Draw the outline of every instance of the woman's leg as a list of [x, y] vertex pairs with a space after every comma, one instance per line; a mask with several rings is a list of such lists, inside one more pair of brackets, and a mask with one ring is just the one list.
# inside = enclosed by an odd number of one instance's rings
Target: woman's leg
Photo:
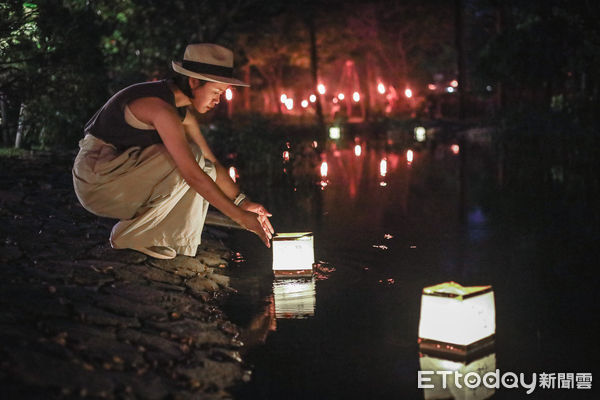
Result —
[[[126, 152], [113, 158], [98, 159], [93, 168], [97, 182], [80, 197], [85, 207], [97, 214], [122, 219], [114, 227], [111, 234], [111, 245], [116, 248], [133, 248], [154, 256], [151, 251], [144, 251], [154, 246], [169, 248], [161, 252], [167, 255], [163, 258], [172, 258], [174, 253], [195, 256], [201, 235], [209, 203], [199, 195], [183, 180], [171, 157], [162, 145], [155, 145], [140, 151]], [[205, 161], [197, 147], [191, 146], [200, 166], [215, 180], [216, 170], [209, 161]], [[78, 177], [74, 167], [74, 180], [79, 182], [79, 186], [85, 186]]]

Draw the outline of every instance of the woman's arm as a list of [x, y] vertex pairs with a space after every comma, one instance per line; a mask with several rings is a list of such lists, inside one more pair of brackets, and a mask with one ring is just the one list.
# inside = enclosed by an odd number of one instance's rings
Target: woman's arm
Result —
[[129, 107], [136, 117], [142, 121], [153, 125], [158, 132], [167, 150], [173, 159], [182, 177], [191, 187], [211, 204], [243, 227], [257, 234], [266, 245], [270, 247], [271, 232], [264, 227], [264, 222], [259, 220], [258, 215], [236, 206], [224, 192], [199, 166], [190, 148], [186, 138], [184, 128], [175, 109], [169, 104], [158, 98], [141, 98], [130, 103]]
[[201, 132], [198, 122], [192, 112], [188, 110], [183, 125], [188, 136], [201, 150], [205, 158], [211, 161], [215, 166], [217, 173], [216, 183], [227, 196], [233, 201], [240, 192], [239, 186], [231, 179], [227, 171], [215, 156]]

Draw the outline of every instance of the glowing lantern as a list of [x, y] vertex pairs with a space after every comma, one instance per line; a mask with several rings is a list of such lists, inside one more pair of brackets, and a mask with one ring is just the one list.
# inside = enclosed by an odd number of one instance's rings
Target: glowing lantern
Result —
[[438, 89], [436, 88], [438, 87], [434, 84], [428, 84], [428, 89], [433, 91], [434, 90]]
[[328, 166], [327, 161], [323, 161], [321, 164], [320, 169], [320, 173], [322, 178], [326, 178], [328, 174]]
[[[496, 370], [496, 354], [492, 352], [485, 355], [479, 356], [474, 360], [466, 359], [451, 360], [427, 354], [421, 354], [419, 359], [420, 371], [428, 371], [425, 373], [421, 373], [419, 385], [424, 389], [424, 399], [460, 399], [481, 400], [490, 398], [495, 392], [494, 386], [489, 384], [485, 385], [481, 380], [488, 373], [494, 374]], [[487, 379], [491, 379], [489, 374]]]
[[273, 285], [273, 289], [275, 308], [275, 317], [282, 319], [300, 319], [315, 316], [316, 292], [315, 281], [312, 277], [309, 279], [304, 278], [296, 279], [275, 279]]
[[458, 144], [455, 144], [451, 145], [451, 150], [455, 155], [459, 154], [460, 150], [460, 146]]
[[413, 162], [414, 155], [413, 151], [409, 149], [406, 153], [406, 157], [407, 161], [409, 164]]
[[405, 89], [404, 93], [407, 98], [411, 98], [413, 95], [413, 94], [412, 90], [407, 88], [408, 89]]
[[274, 236], [272, 245], [273, 249], [273, 270], [276, 275], [280, 274], [287, 275], [291, 275], [312, 274], [312, 266], [314, 262], [314, 253], [313, 234], [310, 232], [304, 232], [300, 233], [280, 233]]
[[386, 90], [384, 84], [380, 82], [379, 84], [378, 82], [377, 89], [380, 94], [384, 94]]
[[283, 152], [282, 156], [284, 161], [288, 162], [290, 158], [290, 154], [287, 150]]
[[384, 177], [387, 175], [387, 159], [385, 158], [383, 158], [380, 163], [380, 174], [383, 178]]
[[286, 94], [282, 94], [280, 97], [281, 104], [282, 103], [286, 104], [285, 103], [287, 99], [287, 95]]
[[484, 342], [493, 339], [495, 332], [495, 310], [494, 293], [491, 286], [482, 286], [464, 287], [454, 282], [448, 282], [424, 288], [421, 300], [421, 311], [419, 329], [419, 342], [421, 348], [427, 348], [459, 352], [466, 352]]
[[458, 85], [459, 85], [457, 80], [453, 80], [450, 82], [450, 86], [454, 88], [458, 87]]
[[309, 97], [309, 101], [312, 103], [316, 102], [316, 95], [312, 94]]
[[358, 157], [360, 156], [362, 152], [362, 148], [361, 145], [357, 144], [356, 146], [355, 144], [354, 151], [355, 155]]
[[238, 176], [236, 168], [234, 166], [230, 166], [229, 171], [228, 170], [230, 178], [234, 181], [232, 182], [236, 182], [236, 180]]
[[294, 102], [292, 98], [287, 98], [285, 101], [285, 105], [288, 110], [292, 110], [293, 108]]
[[312, 143], [312, 147], [316, 149], [318, 147], [318, 143], [317, 141], [313, 141]]
[[359, 102], [360, 100], [360, 94], [358, 92], [354, 92], [352, 96], [354, 102]]
[[307, 108], [309, 103], [308, 102], [307, 100], [302, 100], [301, 105], [303, 108]]
[[414, 130], [415, 135], [415, 139], [419, 142], [421, 142], [425, 141], [426, 137], [426, 130], [425, 128], [420, 126], [421, 127], [416, 127]]
[[233, 93], [231, 89], [229, 88], [227, 88], [225, 92], [225, 97], [227, 101], [231, 101], [233, 97]]
[[345, 96], [343, 93], [339, 93], [337, 96], [338, 99], [340, 100], [344, 100]]
[[330, 138], [335, 140], [340, 139], [341, 135], [341, 131], [340, 127], [336, 126], [333, 126], [329, 128], [329, 136]]
[[317, 85], [317, 89], [318, 93], [322, 95], [326, 93], [326, 87], [321, 83]]
[[453, 87], [447, 87], [446, 90], [448, 93], [453, 93], [455, 91]]

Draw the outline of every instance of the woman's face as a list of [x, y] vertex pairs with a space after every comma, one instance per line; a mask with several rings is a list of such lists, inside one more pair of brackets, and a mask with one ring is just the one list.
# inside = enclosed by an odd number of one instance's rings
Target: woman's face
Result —
[[199, 113], [205, 113], [213, 108], [219, 103], [221, 95], [223, 94], [229, 85], [224, 83], [208, 82], [201, 86], [199, 80], [190, 81], [190, 86], [195, 97], [191, 99], [193, 105]]

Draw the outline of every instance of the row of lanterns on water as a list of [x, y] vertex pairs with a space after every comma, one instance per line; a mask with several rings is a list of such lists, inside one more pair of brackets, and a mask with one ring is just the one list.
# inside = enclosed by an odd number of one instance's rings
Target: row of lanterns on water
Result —
[[[495, 392], [494, 388], [483, 385], [475, 387], [468, 385], [455, 385], [456, 380], [447, 376], [454, 374], [465, 377], [466, 382], [470, 372], [477, 371], [480, 376], [496, 370], [496, 359], [493, 351], [496, 327], [494, 291], [490, 285], [466, 287], [452, 281], [426, 287], [422, 290], [418, 339], [420, 354], [420, 370], [428, 373], [422, 377], [425, 398], [459, 398], [486, 399]], [[313, 273], [314, 259], [314, 236], [311, 232], [277, 234], [273, 239], [273, 270], [275, 278], [273, 286], [275, 317], [289, 319], [305, 318], [314, 316], [316, 308], [316, 288]], [[441, 376], [448, 381], [449, 385], [442, 385]]]

